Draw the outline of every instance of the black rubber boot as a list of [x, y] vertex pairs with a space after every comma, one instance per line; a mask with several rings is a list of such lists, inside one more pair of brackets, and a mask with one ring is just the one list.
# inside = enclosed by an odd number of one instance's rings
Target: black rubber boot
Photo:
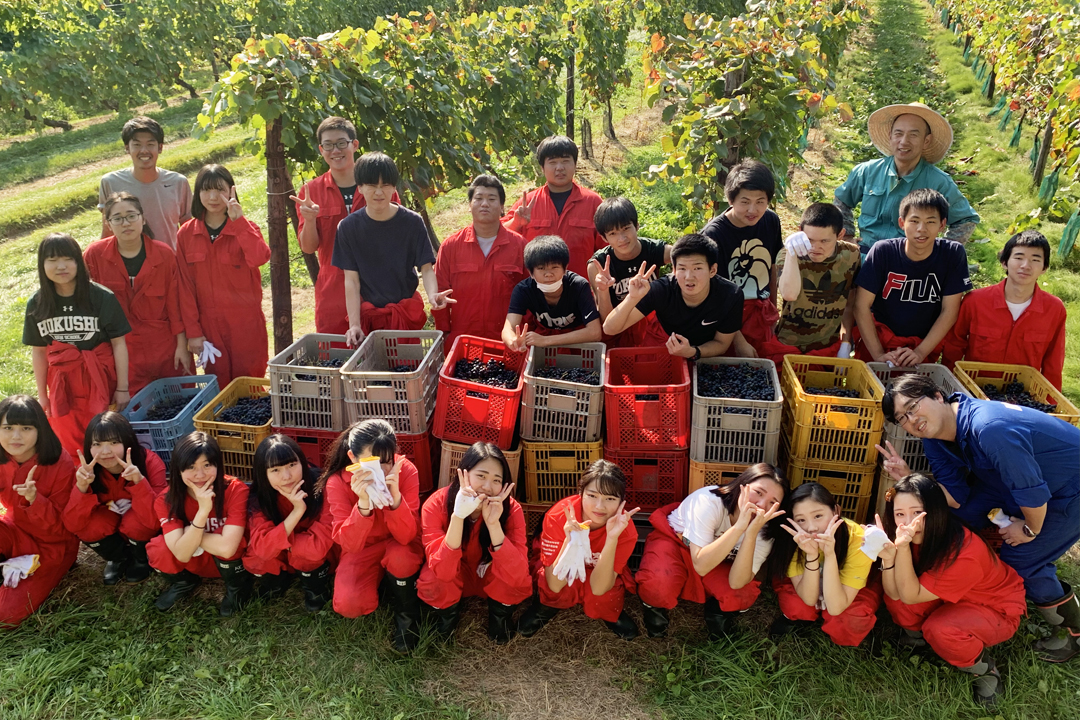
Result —
[[488, 598], [488, 637], [498, 645], [504, 645], [508, 643], [515, 632], [513, 620], [514, 605], [505, 605], [495, 600]]
[[408, 578], [398, 578], [387, 573], [386, 577], [389, 597], [394, 616], [393, 619], [394, 627], [391, 634], [392, 645], [397, 652], [404, 654], [410, 653], [419, 644], [420, 602], [417, 596], [416, 583], [419, 573]]
[[295, 574], [283, 572], [276, 575], [267, 573], [259, 577], [255, 587], [255, 596], [262, 601], [267, 602], [278, 599], [284, 595], [293, 582]]
[[656, 638], [666, 636], [669, 623], [669, 612], [666, 608], [653, 607], [643, 603], [643, 623], [649, 637]]
[[164, 612], [170, 610], [179, 600], [193, 592], [201, 582], [201, 578], [190, 572], [185, 570], [175, 574], [162, 573], [169, 584], [165, 591], [160, 594], [155, 603], [157, 609]]
[[115, 533], [98, 541], [86, 543], [89, 547], [105, 561], [103, 581], [106, 586], [116, 585], [123, 578], [129, 555], [128, 543], [119, 533]]
[[993, 659], [985, 649], [975, 664], [969, 667], [959, 668], [961, 671], [975, 676], [973, 682], [973, 699], [980, 705], [988, 710], [995, 710], [999, 699], [1003, 694], [1003, 687], [1001, 675]]
[[718, 601], [710, 596], [705, 602], [703, 615], [708, 634], [708, 639], [713, 641], [730, 636], [734, 632], [735, 619], [739, 612], [726, 612], [721, 610]]
[[425, 609], [434, 620], [434, 631], [438, 638], [442, 642], [450, 641], [458, 626], [462, 609], [461, 600], [459, 602], [445, 608], [440, 609], [425, 605]]
[[517, 624], [518, 633], [526, 638], [531, 637], [538, 632], [559, 613], [559, 609], [544, 605], [539, 600], [539, 596], [534, 596], [533, 602], [520, 617]]
[[793, 631], [797, 632], [814, 626], [814, 621], [804, 620], [792, 620], [781, 613], [771, 625], [769, 631], [769, 638], [775, 641]]
[[1053, 630], [1050, 636], [1034, 642], [1034, 648], [1042, 660], [1055, 663], [1064, 662], [1080, 653], [1080, 601], [1069, 584], [1061, 582], [1066, 592], [1063, 597], [1049, 604], [1036, 606], [1039, 612]]
[[231, 617], [237, 612], [250, 600], [252, 593], [252, 575], [245, 569], [241, 560], [221, 560], [215, 556], [214, 561], [225, 584], [225, 594], [219, 607], [219, 614], [223, 617]]
[[312, 613], [318, 612], [332, 599], [332, 580], [330, 563], [327, 562], [313, 571], [300, 573], [301, 583], [304, 593], [304, 606], [306, 611]]
[[148, 561], [146, 549], [147, 542], [129, 540], [129, 560], [126, 569], [125, 580], [129, 583], [136, 584], [144, 581], [152, 574], [152, 569]]
[[621, 613], [617, 621], [613, 622], [605, 621], [605, 625], [623, 640], [630, 641], [639, 636], [640, 632], [635, 622], [624, 610]]

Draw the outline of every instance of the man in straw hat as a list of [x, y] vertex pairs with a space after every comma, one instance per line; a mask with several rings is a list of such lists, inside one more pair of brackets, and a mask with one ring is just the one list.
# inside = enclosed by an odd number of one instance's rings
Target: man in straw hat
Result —
[[850, 237], [855, 238], [853, 208], [861, 203], [862, 209], [859, 223], [859, 243], [864, 256], [876, 241], [899, 236], [897, 222], [901, 200], [913, 190], [923, 188], [937, 190], [947, 199], [950, 208], [946, 238], [963, 244], [968, 240], [980, 218], [949, 175], [935, 166], [947, 153], [953, 138], [951, 126], [945, 118], [922, 103], [889, 105], [877, 110], [869, 117], [868, 128], [871, 141], [886, 157], [861, 163], [853, 168], [845, 182], [835, 192], [835, 203], [844, 214], [846, 231]]

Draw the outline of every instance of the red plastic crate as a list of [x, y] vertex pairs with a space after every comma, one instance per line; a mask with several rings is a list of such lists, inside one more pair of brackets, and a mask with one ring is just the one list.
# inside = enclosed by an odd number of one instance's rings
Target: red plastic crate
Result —
[[[504, 450], [511, 449], [521, 401], [523, 382], [523, 371], [528, 354], [510, 350], [500, 341], [461, 334], [455, 341], [441, 369], [432, 429], [433, 434], [440, 439], [467, 444], [483, 441], [494, 443]], [[451, 377], [456, 363], [460, 359], [478, 359], [483, 362], [493, 359], [503, 362], [508, 369], [518, 373], [518, 382], [513, 389], [497, 388]]]
[[341, 432], [333, 431], [295, 428], [291, 427], [271, 427], [272, 433], [285, 435], [297, 442], [303, 452], [306, 459], [321, 470], [325, 467], [332, 445]]
[[669, 354], [664, 347], [649, 348], [614, 348], [607, 351], [605, 361], [604, 402], [607, 421], [607, 446], [621, 450], [681, 450], [689, 448], [691, 415], [691, 379], [686, 360]]
[[689, 450], [659, 451], [626, 451], [605, 447], [604, 458], [620, 467], [627, 479], [626, 508], [640, 507], [646, 513], [668, 504], [681, 501], [686, 497], [689, 471]]
[[434, 487], [433, 480], [437, 473], [440, 443], [430, 435], [430, 431], [418, 434], [396, 434], [398, 453], [406, 456], [414, 465], [417, 469], [419, 478], [419, 490], [421, 494], [430, 493]]

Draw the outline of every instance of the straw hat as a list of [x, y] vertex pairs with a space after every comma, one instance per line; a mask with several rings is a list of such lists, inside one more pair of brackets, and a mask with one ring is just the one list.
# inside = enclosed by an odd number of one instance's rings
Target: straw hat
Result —
[[885, 156], [892, 156], [890, 137], [892, 126], [896, 118], [905, 114], [915, 115], [925, 120], [930, 128], [932, 138], [930, 144], [923, 153], [923, 157], [929, 164], [936, 164], [945, 156], [953, 140], [953, 132], [949, 123], [943, 116], [921, 103], [891, 105], [881, 108], [871, 114], [868, 121], [869, 135], [874, 146]]

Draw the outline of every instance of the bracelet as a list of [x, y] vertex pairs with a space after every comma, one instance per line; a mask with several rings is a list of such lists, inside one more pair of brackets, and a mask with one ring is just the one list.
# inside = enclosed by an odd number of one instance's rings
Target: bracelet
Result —
[[201, 531], [205, 531], [206, 529], [206, 525], [202, 526], [201, 527], [192, 523], [191, 526], [192, 527], [196, 529]]
[[807, 563], [819, 562], [821, 556], [819, 555], [812, 559], [804, 559], [804, 564]]
[[815, 567], [811, 567], [804, 565], [804, 569], [808, 571], [816, 571], [820, 570], [820, 565], [819, 565]]
[[116, 388], [116, 392], [128, 393], [129, 391], [128, 389], [124, 389]]
[[894, 569], [895, 565], [895, 562], [893, 566], [885, 567], [884, 566], [880, 569], [883, 571], [886, 571]]
[[492, 545], [491, 548], [492, 551], [498, 551], [503, 546], [503, 542], [500, 542], [500, 543], [496, 545]]

